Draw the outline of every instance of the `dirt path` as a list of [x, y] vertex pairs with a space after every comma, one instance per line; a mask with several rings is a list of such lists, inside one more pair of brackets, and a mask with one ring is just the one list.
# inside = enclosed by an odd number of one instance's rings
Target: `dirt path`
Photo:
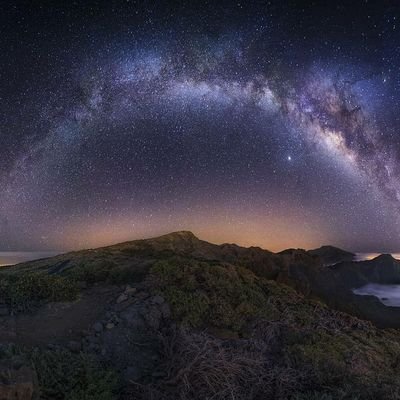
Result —
[[31, 346], [40, 345], [46, 345], [50, 343], [64, 343], [70, 340], [79, 339], [82, 331], [86, 330], [92, 326], [97, 320], [101, 319], [111, 302], [115, 301], [115, 297], [118, 292], [118, 287], [95, 287], [83, 292], [78, 300], [74, 302], [62, 303], [49, 303], [33, 313], [0, 318], [0, 342], [9, 342]]

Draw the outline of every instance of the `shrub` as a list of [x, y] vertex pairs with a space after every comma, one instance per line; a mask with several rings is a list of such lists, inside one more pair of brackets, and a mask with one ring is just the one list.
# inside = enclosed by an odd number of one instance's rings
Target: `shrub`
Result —
[[268, 345], [261, 341], [253, 340], [249, 341], [245, 340], [239, 341], [230, 346], [224, 341], [204, 333], [195, 333], [185, 329], [181, 329], [167, 336], [163, 336], [163, 343], [164, 363], [160, 364], [159, 369], [164, 372], [164, 377], [158, 381], [145, 385], [133, 385], [131, 394], [123, 399], [184, 400], [199, 400], [208, 399], [231, 400], [288, 399], [303, 386], [304, 374], [301, 370], [295, 370], [277, 365], [273, 368], [265, 361], [265, 355], [269, 350]]
[[[145, 388], [153, 399], [176, 398], [202, 398], [240, 399], [241, 374], [232, 372], [241, 361], [241, 353], [236, 351], [242, 344], [259, 348], [261, 358], [250, 359], [265, 363], [256, 370], [263, 376], [262, 384], [252, 384], [258, 391], [247, 398], [296, 399], [393, 399], [400, 398], [400, 379], [397, 373], [400, 357], [400, 340], [398, 331], [379, 331], [370, 323], [331, 309], [321, 303], [305, 299], [289, 287], [257, 277], [249, 271], [239, 267], [178, 259], [165, 261], [156, 263], [151, 270], [149, 284], [169, 301], [175, 318], [184, 325], [203, 328], [214, 327], [227, 329], [241, 334], [242, 339], [221, 341], [203, 337], [206, 342], [211, 341], [213, 350], [204, 357], [200, 355], [196, 359], [195, 350], [203, 355], [199, 337], [192, 337], [193, 343], [187, 343], [187, 347], [171, 353], [175, 361], [182, 363], [176, 390], [170, 397], [165, 396], [166, 383]], [[221, 369], [223, 376], [215, 377], [214, 355], [230, 361], [228, 370]], [[233, 391], [229, 394], [223, 390], [230, 385]], [[208, 333], [215, 332], [219, 335], [218, 330], [209, 329]], [[220, 345], [230, 354], [220, 350]], [[248, 380], [253, 372], [248, 370]], [[207, 382], [214, 382], [208, 389]], [[254, 363], [245, 368], [254, 368]], [[197, 366], [199, 359], [204, 360]]]
[[116, 398], [114, 392], [117, 386], [117, 380], [116, 375], [112, 370], [102, 367], [94, 358], [84, 354], [74, 354], [66, 350], [55, 350], [55, 351], [35, 349], [29, 353], [29, 357], [38, 375], [39, 384], [41, 392], [41, 398], [45, 400], [53, 400], [57, 399], [70, 400], [112, 400]]
[[25, 348], [14, 345], [0, 345], [0, 361], [4, 361], [9, 360], [13, 363], [25, 363], [32, 366], [37, 373], [40, 395], [40, 400], [112, 400], [116, 399], [115, 393], [119, 390], [119, 384], [116, 372], [100, 363], [96, 358], [84, 353], [76, 354], [64, 349], [48, 350], [44, 350], [40, 348]]
[[97, 259], [99, 260], [84, 261], [67, 271], [66, 276], [67, 277], [75, 281], [83, 281], [89, 284], [97, 283], [101, 282], [105, 283], [120, 284], [141, 281], [143, 280], [147, 270], [139, 267], [125, 265], [121, 266], [110, 260]]
[[1, 275], [0, 280], [0, 299], [11, 308], [14, 312], [22, 311], [26, 311], [39, 304], [46, 301], [70, 301], [76, 299], [78, 292], [78, 288], [72, 281], [62, 277], [44, 274], [34, 273], [26, 273], [28, 274], [10, 275]]
[[256, 277], [251, 271], [239, 267], [215, 265], [203, 262], [180, 260], [159, 261], [150, 269], [150, 283], [155, 291], [162, 294], [171, 305], [174, 317], [185, 324], [194, 327], [209, 326], [230, 329], [239, 332], [252, 318], [274, 314], [274, 310], [270, 307], [262, 280]]

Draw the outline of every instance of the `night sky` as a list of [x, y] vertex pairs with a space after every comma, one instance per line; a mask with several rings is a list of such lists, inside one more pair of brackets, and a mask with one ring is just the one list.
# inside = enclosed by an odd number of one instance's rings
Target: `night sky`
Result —
[[400, 11], [395, 2], [371, 1], [326, 1], [211, 2], [124, 1], [18, 2], [1, 2], [0, 23], [0, 250], [66, 250], [98, 246], [180, 230], [191, 230], [201, 238], [218, 243], [233, 242], [244, 245], [258, 245], [275, 251], [290, 247], [312, 248], [328, 243], [356, 251], [400, 251]]

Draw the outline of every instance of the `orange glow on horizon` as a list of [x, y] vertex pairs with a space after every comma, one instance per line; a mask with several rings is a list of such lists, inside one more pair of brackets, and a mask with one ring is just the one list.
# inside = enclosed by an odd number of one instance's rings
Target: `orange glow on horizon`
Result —
[[173, 216], [153, 215], [152, 220], [144, 219], [139, 215], [134, 215], [130, 218], [115, 218], [111, 220], [89, 221], [85, 224], [79, 223], [69, 225], [63, 232], [63, 238], [55, 238], [55, 243], [63, 239], [66, 250], [73, 250], [99, 247], [132, 240], [154, 237], [180, 230], [192, 231], [199, 238], [216, 244], [229, 243], [235, 243], [242, 246], [258, 246], [271, 251], [277, 252], [291, 247], [302, 248], [314, 248], [326, 243], [330, 230], [322, 229], [323, 223], [309, 216], [297, 215], [287, 210], [260, 218], [256, 212], [236, 214], [232, 217], [229, 212], [223, 210], [219, 213], [190, 213]]

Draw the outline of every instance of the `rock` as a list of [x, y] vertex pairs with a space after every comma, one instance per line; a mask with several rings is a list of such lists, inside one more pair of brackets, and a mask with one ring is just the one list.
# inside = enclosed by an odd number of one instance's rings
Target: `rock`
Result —
[[112, 317], [108, 322], [111, 322], [115, 324], [115, 325], [118, 324], [119, 320], [119, 318], [115, 315], [113, 316]]
[[126, 288], [124, 293], [128, 295], [131, 295], [137, 292], [137, 289], [134, 287], [132, 287], [128, 285]]
[[158, 295], [157, 295], [155, 296], [154, 296], [150, 299], [153, 304], [157, 304], [160, 305], [164, 303], [165, 301], [165, 300], [162, 296]]
[[138, 292], [135, 296], [136, 298], [140, 300], [144, 300], [148, 298], [149, 296], [150, 298], [150, 294], [148, 292], [142, 291], [140, 292]]
[[98, 333], [101, 333], [103, 331], [103, 327], [102, 323], [98, 322], [96, 322], [93, 326], [94, 331]]
[[171, 316], [171, 312], [170, 307], [168, 303], [163, 303], [160, 307], [161, 312], [164, 319], [169, 319]]
[[33, 368], [29, 367], [28, 364], [20, 360], [12, 359], [0, 363], [0, 400], [32, 400], [37, 398], [39, 392], [37, 376]]
[[135, 365], [136, 366], [130, 366], [125, 369], [122, 374], [122, 376], [125, 382], [129, 382], [129, 383], [138, 381], [142, 378], [143, 374], [143, 372], [140, 367]]
[[154, 307], [149, 307], [146, 311], [142, 313], [143, 318], [144, 318], [147, 325], [151, 328], [155, 330], [158, 330], [160, 326], [162, 316], [161, 312], [158, 308]]
[[0, 316], [7, 316], [11, 313], [10, 312], [9, 308], [5, 305], [1, 305], [0, 308]]
[[113, 329], [115, 327], [114, 323], [110, 322], [106, 324], [106, 328], [109, 329]]
[[89, 345], [87, 347], [87, 351], [92, 352], [98, 353], [100, 349], [100, 346], [97, 344], [93, 343], [89, 343]]
[[157, 332], [154, 332], [147, 328], [138, 310], [145, 307], [136, 305], [129, 308], [129, 324], [125, 320], [113, 329], [105, 331], [102, 336], [101, 350], [105, 350], [104, 360], [111, 363], [121, 374], [122, 379], [126, 382], [139, 381], [145, 377], [151, 378], [151, 374], [160, 363], [160, 358], [159, 353], [161, 350]]
[[85, 339], [90, 343], [94, 343], [95, 344], [99, 343], [99, 338], [95, 336], [89, 336]]
[[121, 303], [117, 304], [117, 303], [115, 304], [113, 309], [116, 314], [126, 309], [137, 302], [137, 300], [135, 296], [130, 296], [132, 297], [128, 297], [128, 299]]
[[76, 341], [69, 341], [67, 346], [70, 351], [76, 353], [80, 352], [81, 350], [81, 343]]
[[117, 304], [119, 304], [127, 300], [130, 297], [127, 294], [123, 293], [121, 294], [120, 294], [116, 301]]
[[133, 305], [126, 309], [122, 312], [120, 314], [121, 319], [131, 328], [138, 329], [142, 329], [145, 327], [143, 318], [142, 317], [140, 312], [140, 308], [136, 305]]

